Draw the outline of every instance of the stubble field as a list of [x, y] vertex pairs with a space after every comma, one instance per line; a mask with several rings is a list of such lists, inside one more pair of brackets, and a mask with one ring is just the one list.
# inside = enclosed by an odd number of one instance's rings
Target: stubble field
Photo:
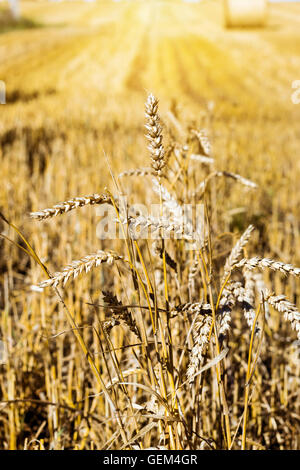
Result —
[[[229, 294], [248, 276], [231, 266], [224, 279], [224, 267], [233, 246], [250, 224], [255, 227], [248, 244], [238, 250], [239, 259], [261, 257], [300, 267], [300, 159], [300, 105], [292, 103], [292, 83], [299, 78], [300, 4], [272, 4], [266, 28], [224, 30], [221, 2], [212, 0], [197, 4], [171, 1], [75, 2], [22, 2], [26, 28], [4, 28], [0, 22], [0, 78], [6, 85], [6, 104], [0, 106], [0, 209], [5, 218], [0, 220], [0, 330], [2, 350], [0, 369], [0, 448], [5, 449], [119, 449], [158, 447], [177, 449], [299, 449], [299, 333], [300, 283], [298, 271], [284, 268], [258, 269], [260, 285], [267, 286], [269, 294], [284, 295], [296, 308], [288, 307], [295, 317], [293, 328], [282, 304], [261, 301], [257, 285], [255, 297], [229, 306], [232, 323], [220, 336], [222, 295]], [[156, 107], [145, 118], [144, 103], [151, 92], [158, 98], [166, 162], [165, 179], [158, 180], [178, 202], [204, 205], [209, 237], [196, 252], [185, 250], [181, 241], [167, 240], [153, 251], [152, 241], [135, 240], [125, 231], [125, 240], [99, 240], [100, 205], [85, 207], [40, 222], [28, 214], [72, 198], [111, 191], [113, 204], [119, 202], [120, 192], [127, 195], [129, 203], [161, 203], [163, 188], [153, 193], [151, 175], [118, 176], [122, 171], [152, 166], [145, 132], [155, 150], [161, 134], [154, 126]], [[97, 250], [112, 250], [127, 259], [94, 268], [71, 281], [55, 292], [52, 288], [32, 288], [46, 278], [45, 265], [51, 274]], [[207, 351], [197, 369], [218, 357], [204, 372], [187, 384], [192, 359], [202, 326], [193, 330], [196, 317], [211, 319]], [[251, 299], [262, 331], [253, 338], [243, 312]], [[195, 131], [206, 129], [213, 149], [204, 156], [215, 159], [209, 163], [190, 157], [203, 153], [203, 143]], [[258, 186], [243, 184], [231, 175], [241, 175]], [[12, 224], [22, 232], [24, 240], [18, 235]], [[30, 256], [27, 240], [36, 255]], [[215, 171], [228, 173], [213, 177]], [[37, 254], [44, 268], [34, 258]]]

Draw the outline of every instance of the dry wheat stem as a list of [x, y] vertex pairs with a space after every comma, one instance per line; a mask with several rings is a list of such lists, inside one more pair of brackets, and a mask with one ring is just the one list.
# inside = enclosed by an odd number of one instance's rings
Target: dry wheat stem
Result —
[[31, 212], [30, 217], [40, 220], [42, 220], [60, 215], [70, 211], [87, 205], [102, 204], [111, 204], [111, 199], [108, 195], [104, 194], [95, 194], [81, 197], [76, 197], [69, 200], [55, 205], [51, 208], [49, 208], [36, 212]]

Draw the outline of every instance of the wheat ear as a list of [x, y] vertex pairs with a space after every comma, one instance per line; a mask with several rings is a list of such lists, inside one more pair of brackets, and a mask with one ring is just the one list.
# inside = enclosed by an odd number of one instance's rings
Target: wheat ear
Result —
[[55, 205], [51, 208], [49, 208], [36, 212], [31, 212], [30, 217], [40, 220], [51, 218], [65, 213], [70, 211], [87, 205], [102, 204], [106, 203], [111, 204], [111, 199], [108, 195], [104, 194], [94, 194], [90, 195], [81, 197], [76, 197], [64, 202]]
[[[252, 329], [256, 314], [256, 311], [254, 305], [254, 296], [253, 291], [249, 289], [249, 284], [246, 289], [240, 282], [233, 282], [229, 284], [228, 288], [236, 299], [242, 306], [245, 318], [249, 327]], [[261, 330], [257, 325], [255, 331], [257, 333]]]
[[226, 286], [223, 290], [221, 298], [219, 304], [217, 315], [218, 325], [218, 329], [219, 335], [224, 335], [230, 329], [231, 317], [231, 313], [234, 306], [235, 306], [236, 300], [232, 293], [230, 289]]
[[167, 239], [172, 232], [176, 238], [192, 241], [197, 240], [197, 234], [193, 232], [192, 227], [188, 224], [185, 225], [181, 223], [181, 224], [171, 222], [169, 218], [165, 217], [159, 218], [153, 217], [151, 216], [145, 217], [141, 215], [135, 218], [130, 217], [122, 221], [123, 224], [128, 224], [132, 236], [135, 237], [134, 229], [135, 230], [139, 228], [144, 230], [150, 227], [154, 233], [160, 230], [163, 230], [163, 236]]
[[256, 268], [265, 269], [265, 268], [280, 272], [286, 275], [292, 275], [296, 277], [300, 277], [300, 268], [296, 267], [292, 265], [277, 261], [267, 258], [254, 257], [254, 258], [247, 259], [245, 258], [240, 261], [233, 266], [236, 268], [244, 268], [250, 270], [252, 270]]
[[192, 197], [201, 197], [204, 193], [205, 192], [209, 182], [214, 178], [217, 177], [225, 177], [233, 179], [243, 185], [250, 188], [255, 189], [257, 188], [257, 184], [250, 180], [245, 178], [242, 176], [238, 174], [233, 173], [226, 171], [216, 171], [208, 175], [206, 179], [200, 183], [196, 189], [192, 194]]
[[179, 314], [177, 313], [183, 314], [185, 313], [191, 315], [204, 315], [208, 314], [211, 315], [212, 311], [211, 310], [211, 305], [207, 303], [200, 302], [196, 302], [194, 303], [188, 303], [180, 304], [172, 309], [171, 313], [173, 316]]
[[194, 130], [190, 131], [197, 137], [199, 143], [200, 149], [204, 154], [204, 155], [208, 157], [212, 155], [211, 154], [212, 149], [210, 141], [208, 137], [208, 134], [206, 129], [205, 129], [198, 130]]
[[209, 335], [212, 323], [212, 316], [208, 315], [199, 315], [194, 325], [193, 332], [193, 337], [195, 343], [190, 355], [188, 367], [187, 372], [187, 378], [190, 384], [194, 381], [194, 377], [203, 361], [206, 348], [209, 341]]
[[134, 319], [126, 306], [123, 306], [122, 302], [119, 301], [115, 295], [110, 292], [102, 291], [104, 301], [106, 305], [105, 309], [107, 314], [111, 315], [112, 318], [106, 322], [105, 322], [104, 326], [108, 332], [116, 325], [119, 323], [119, 320], [123, 321], [134, 334], [141, 340], [142, 340], [141, 336], [136, 323]]
[[275, 295], [266, 290], [264, 294], [265, 300], [275, 309], [279, 312], [284, 314], [284, 319], [290, 322], [293, 329], [296, 330], [299, 341], [300, 339], [300, 313], [295, 305], [288, 301], [284, 295]]
[[163, 169], [165, 166], [165, 153], [164, 148], [162, 142], [163, 139], [162, 134], [162, 129], [160, 123], [160, 119], [158, 113], [158, 101], [153, 94], [149, 94], [145, 106], [145, 114], [147, 122], [145, 126], [147, 130], [146, 138], [148, 139], [149, 143], [148, 148], [150, 152], [152, 167], [157, 177], [161, 178]]
[[239, 239], [235, 245], [232, 249], [230, 254], [226, 260], [224, 268], [224, 273], [221, 282], [222, 285], [224, 283], [232, 268], [238, 261], [239, 257], [242, 255], [243, 249], [249, 241], [251, 234], [254, 229], [254, 225], [249, 225], [248, 227]]
[[115, 260], [120, 260], [124, 259], [123, 257], [114, 252], [110, 251], [105, 251], [99, 250], [98, 252], [84, 257], [79, 260], [74, 261], [65, 267], [61, 272], [57, 272], [49, 279], [39, 283], [39, 287], [43, 288], [51, 286], [55, 287], [59, 284], [65, 285], [70, 278], [74, 279], [80, 274], [84, 271], [87, 273], [94, 267], [96, 267], [103, 263], [113, 264]]

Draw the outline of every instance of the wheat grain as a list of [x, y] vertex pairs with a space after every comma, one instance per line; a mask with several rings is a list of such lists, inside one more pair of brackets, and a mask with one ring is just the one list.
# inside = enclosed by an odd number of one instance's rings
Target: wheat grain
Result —
[[247, 303], [244, 307], [244, 315], [248, 324], [250, 328], [252, 328], [256, 313], [254, 306], [255, 304], [255, 292], [256, 284], [255, 277], [251, 271], [245, 270], [244, 269], [243, 274], [245, 281], [245, 291], [247, 302]]
[[153, 175], [154, 173], [153, 169], [151, 168], [135, 168], [137, 169], [133, 169], [127, 170], [123, 172], [118, 175], [120, 177], [142, 176]]

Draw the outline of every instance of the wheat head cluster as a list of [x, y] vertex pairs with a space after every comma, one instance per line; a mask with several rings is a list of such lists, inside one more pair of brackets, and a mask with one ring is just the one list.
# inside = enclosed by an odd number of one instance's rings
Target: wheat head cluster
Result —
[[[131, 169], [113, 177], [115, 192], [104, 189], [103, 193], [73, 198], [49, 208], [30, 213], [32, 218], [43, 221], [89, 205], [109, 204], [114, 212], [114, 220], [123, 232], [123, 252], [104, 249], [85, 255], [39, 283], [38, 289], [54, 288], [68, 314], [68, 318], [99, 385], [99, 399], [104, 401], [111, 434], [106, 443], [107, 447], [133, 449], [153, 448], [164, 449], [188, 449], [245, 448], [251, 444], [259, 448], [260, 444], [248, 437], [247, 429], [251, 426], [252, 400], [255, 393], [255, 383], [259, 378], [265, 330], [272, 340], [272, 331], [268, 326], [269, 319], [277, 310], [281, 322], [287, 322], [294, 331], [294, 341], [300, 340], [300, 312], [292, 302], [264, 282], [264, 271], [273, 271], [284, 276], [300, 277], [300, 268], [272, 259], [248, 255], [248, 245], [256, 228], [250, 224], [237, 239], [221, 265], [214, 257], [214, 246], [220, 235], [215, 231], [210, 214], [214, 181], [218, 178], [229, 179], [253, 192], [258, 185], [241, 175], [216, 169], [210, 141], [206, 129], [189, 129], [184, 143], [177, 142], [172, 134], [167, 134], [165, 144], [156, 96], [149, 94], [145, 105], [146, 135], [151, 167]], [[94, 352], [86, 343], [57, 287], [61, 286], [66, 290], [76, 288], [71, 282], [81, 283], [79, 276], [104, 265], [109, 265], [111, 290], [103, 289], [101, 303], [90, 302], [99, 322], [96, 332], [104, 359], [97, 365]], [[235, 360], [230, 351], [233, 324], [237, 321], [245, 326], [241, 332], [247, 345], [244, 388], [239, 408], [241, 416], [232, 419], [230, 410], [238, 405], [230, 402], [235, 378], [230, 371], [230, 363]], [[129, 201], [123, 202], [124, 180], [128, 178], [147, 179], [161, 208], [160, 216], [130, 215]], [[182, 205], [187, 203], [193, 206], [203, 203], [206, 235], [201, 240], [193, 230], [191, 219], [183, 227]], [[122, 329], [125, 338], [121, 356], [114, 345], [114, 331]], [[140, 239], [133, 236], [136, 229], [150, 230], [155, 239]], [[114, 290], [114, 276], [120, 277], [123, 288], [117, 296]], [[212, 430], [205, 423], [210, 420], [216, 423]], [[186, 243], [194, 242], [193, 249], [186, 249]], [[103, 380], [103, 368], [107, 368], [107, 380]], [[128, 433], [128, 421], [136, 431]], [[100, 319], [99, 312], [102, 308], [105, 319]], [[130, 200], [134, 203], [134, 193], [130, 193]], [[93, 439], [87, 430], [86, 439]], [[195, 172], [194, 161], [199, 165]]]
[[[11, 390], [5, 402], [11, 446], [22, 445], [26, 448], [127, 449], [166, 449], [191, 450], [293, 448], [298, 445], [296, 429], [299, 423], [299, 406], [296, 402], [291, 412], [287, 406], [297, 395], [299, 369], [300, 311], [280, 288], [289, 276], [299, 283], [300, 269], [290, 264], [253, 253], [253, 237], [259, 245], [259, 233], [253, 223], [234, 233], [222, 233], [214, 208], [218, 196], [219, 180], [230, 187], [238, 185], [243, 196], [257, 190], [257, 184], [244, 176], [218, 168], [208, 129], [199, 129], [191, 125], [185, 128], [172, 116], [181, 138], [160, 119], [158, 98], [149, 93], [145, 106], [145, 135], [149, 157], [145, 167], [128, 169], [117, 175], [111, 170], [112, 189], [104, 187], [100, 193], [74, 197], [45, 209], [39, 208], [30, 214], [33, 223], [68, 217], [68, 213], [91, 206], [105, 206], [122, 238], [101, 240], [101, 248], [84, 254], [53, 274], [24, 236], [22, 247], [42, 269], [45, 278], [30, 287], [41, 299], [41, 316], [49, 307], [50, 317], [60, 310], [64, 312], [64, 320], [50, 338], [45, 339], [47, 354], [51, 354], [51, 340], [60, 339], [61, 366], [48, 365], [45, 369], [46, 394], [42, 390], [35, 398], [21, 397], [17, 400]], [[38, 429], [22, 443], [19, 420], [27, 400], [33, 406], [40, 406], [48, 411]], [[288, 337], [289, 355], [296, 357], [293, 366], [275, 362], [270, 353], [274, 341], [282, 336]], [[159, 213], [146, 215], [131, 210], [143, 192], [133, 189], [140, 185], [149, 189], [152, 197], [142, 202], [159, 206]], [[195, 228], [192, 214], [187, 220], [182, 217], [185, 205], [202, 208], [203, 226], [200, 235]], [[85, 288], [96, 273], [99, 290], [86, 296]], [[89, 306], [89, 317], [85, 319], [79, 314], [82, 301]], [[274, 378], [271, 371], [278, 366], [278, 375]]]

